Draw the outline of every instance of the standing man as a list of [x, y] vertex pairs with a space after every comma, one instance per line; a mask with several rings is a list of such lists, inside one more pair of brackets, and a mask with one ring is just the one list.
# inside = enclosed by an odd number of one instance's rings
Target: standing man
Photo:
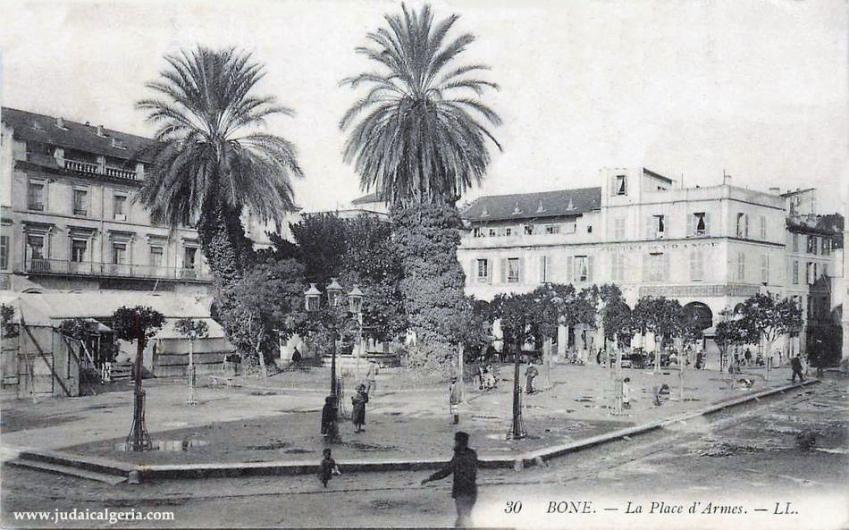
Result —
[[797, 375], [799, 376], [800, 382], [804, 382], [804, 377], [802, 371], [802, 364], [798, 353], [791, 359], [792, 377], [792, 382], [795, 383]]
[[462, 389], [457, 377], [452, 377], [449, 389], [449, 410], [453, 420], [453, 424], [459, 424], [459, 415], [458, 408], [462, 401]]
[[477, 495], [476, 474], [478, 465], [476, 452], [468, 447], [469, 434], [458, 430], [455, 434], [454, 456], [447, 466], [421, 481], [422, 486], [429, 482], [441, 479], [453, 474], [453, 481], [452, 496], [455, 501], [457, 516], [455, 527], [462, 528], [471, 526], [471, 513], [475, 503]]
[[377, 363], [370, 361], [368, 371], [366, 377], [368, 385], [366, 392], [368, 394], [373, 394], [374, 391], [376, 391], [376, 377], [378, 370]]

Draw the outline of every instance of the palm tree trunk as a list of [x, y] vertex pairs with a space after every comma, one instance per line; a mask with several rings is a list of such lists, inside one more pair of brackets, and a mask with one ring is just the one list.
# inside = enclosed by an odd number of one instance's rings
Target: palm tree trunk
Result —
[[401, 283], [405, 308], [411, 327], [420, 343], [439, 348], [450, 348], [450, 344], [455, 343], [456, 333], [452, 328], [468, 321], [465, 300], [465, 275], [456, 254], [460, 241], [459, 227], [461, 222], [457, 209], [452, 205], [409, 204], [395, 206], [392, 211], [393, 226], [404, 270], [404, 278]]
[[213, 205], [203, 217], [198, 227], [202, 250], [213, 274], [216, 287], [219, 293], [231, 287], [243, 277], [253, 261], [254, 255], [252, 242], [245, 234], [238, 211], [220, 204]]

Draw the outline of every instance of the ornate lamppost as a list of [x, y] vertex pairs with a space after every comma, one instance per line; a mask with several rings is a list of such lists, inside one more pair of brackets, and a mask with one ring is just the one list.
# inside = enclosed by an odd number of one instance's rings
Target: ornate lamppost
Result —
[[[326, 287], [327, 299], [327, 304], [330, 316], [329, 322], [332, 335], [331, 364], [331, 375], [330, 379], [331, 395], [339, 401], [336, 366], [337, 349], [336, 344], [338, 335], [339, 319], [339, 309], [343, 299], [344, 289], [335, 278], [331, 278], [331, 283]], [[355, 284], [352, 290], [347, 294], [348, 302], [348, 311], [356, 317], [361, 324], [362, 313], [363, 293]], [[305, 293], [305, 305], [308, 313], [315, 314], [321, 310], [321, 293], [314, 283], [310, 283], [310, 287]]]

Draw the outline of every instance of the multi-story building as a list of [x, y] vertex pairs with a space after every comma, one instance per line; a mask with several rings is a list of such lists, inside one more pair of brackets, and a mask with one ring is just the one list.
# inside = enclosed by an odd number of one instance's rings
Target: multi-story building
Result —
[[153, 223], [146, 209], [133, 199], [143, 183], [150, 161], [141, 151], [152, 140], [105, 128], [4, 107], [0, 116], [2, 123], [2, 149], [0, 159], [0, 181], [2, 185], [2, 232], [0, 242], [0, 289], [16, 291], [126, 289], [174, 292], [201, 295], [207, 295], [210, 275], [200, 251], [197, 232], [189, 227], [171, 228]]
[[[792, 230], [788, 229], [786, 198], [775, 191], [766, 193], [724, 184], [718, 186], [683, 188], [676, 181], [644, 168], [601, 170], [601, 187], [512, 195], [480, 197], [462, 211], [467, 224], [458, 255], [467, 273], [467, 293], [489, 300], [499, 292], [528, 292], [545, 282], [572, 283], [578, 288], [611, 282], [620, 286], [629, 305], [644, 296], [663, 296], [676, 299], [697, 314], [707, 329], [715, 324], [720, 310], [734, 307], [762, 289], [784, 296], [797, 295], [803, 308], [807, 306], [809, 286], [829, 271], [830, 253], [822, 254], [822, 244], [831, 249], [826, 234], [818, 234], [809, 244], [818, 244], [816, 257], [803, 261], [785, 251], [793, 242]], [[812, 276], [803, 278], [800, 289], [793, 290], [793, 261], [799, 261]], [[800, 252], [807, 250], [808, 239], [804, 239]]]

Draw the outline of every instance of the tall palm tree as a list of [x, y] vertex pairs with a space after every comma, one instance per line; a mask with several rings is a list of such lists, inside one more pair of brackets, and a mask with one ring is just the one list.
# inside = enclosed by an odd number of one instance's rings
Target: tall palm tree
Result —
[[[365, 88], [365, 93], [346, 113], [340, 121], [340, 128], [349, 132], [344, 151], [345, 162], [354, 164], [364, 191], [373, 189], [390, 204], [396, 239], [401, 253], [405, 275], [402, 285], [409, 322], [419, 341], [432, 345], [457, 343], [457, 333], [451, 330], [454, 323], [467, 322], [468, 301], [464, 297], [464, 275], [455, 255], [459, 242], [460, 219], [455, 204], [463, 192], [481, 181], [490, 162], [489, 142], [500, 150], [500, 145], [487, 127], [499, 125], [501, 121], [497, 114], [479, 99], [486, 89], [498, 89], [496, 84], [481, 78], [480, 74], [490, 68], [481, 64], [457, 65], [457, 59], [476, 38], [466, 32], [453, 39], [447, 36], [459, 17], [455, 14], [436, 23], [428, 5], [416, 12], [402, 4], [402, 14], [385, 15], [386, 26], [366, 35], [370, 45], [354, 49], [378, 65], [378, 70], [345, 79], [341, 83], [354, 89]], [[434, 356], [444, 361], [443, 353], [434, 350]]]
[[263, 66], [252, 60], [251, 54], [230, 48], [221, 50], [198, 47], [165, 57], [168, 66], [160, 72], [160, 79], [146, 84], [157, 96], [137, 102], [137, 108], [147, 112], [147, 119], [158, 127], [154, 137], [156, 142], [150, 147], [153, 163], [138, 199], [150, 210], [154, 220], [163, 221], [173, 226], [192, 225], [197, 227], [203, 252], [214, 275], [219, 294], [239, 280], [250, 266], [253, 255], [252, 243], [245, 235], [240, 218], [244, 208], [265, 221], [282, 222], [285, 212], [295, 209], [291, 177], [303, 177], [294, 145], [285, 139], [262, 131], [266, 118], [275, 114], [292, 115], [293, 110], [276, 104], [275, 97], [254, 95], [253, 91], [265, 73]]
[[435, 24], [430, 7], [426, 5], [417, 13], [402, 5], [403, 14], [384, 16], [388, 26], [367, 34], [370, 46], [355, 48], [356, 52], [381, 65], [381, 71], [364, 73], [342, 80], [354, 90], [364, 84], [368, 92], [350, 108], [339, 122], [343, 130], [352, 127], [345, 146], [344, 157], [346, 162], [354, 162], [364, 190], [375, 188], [390, 204], [455, 202], [473, 183], [479, 184], [490, 161], [487, 139], [500, 149], [500, 145], [482, 121], [498, 126], [501, 122], [499, 116], [478, 98], [487, 88], [498, 89], [496, 84], [476, 77], [490, 67], [480, 64], [455, 66], [457, 58], [475, 39], [474, 35], [466, 33], [449, 40], [447, 35], [459, 17], [453, 15]]

